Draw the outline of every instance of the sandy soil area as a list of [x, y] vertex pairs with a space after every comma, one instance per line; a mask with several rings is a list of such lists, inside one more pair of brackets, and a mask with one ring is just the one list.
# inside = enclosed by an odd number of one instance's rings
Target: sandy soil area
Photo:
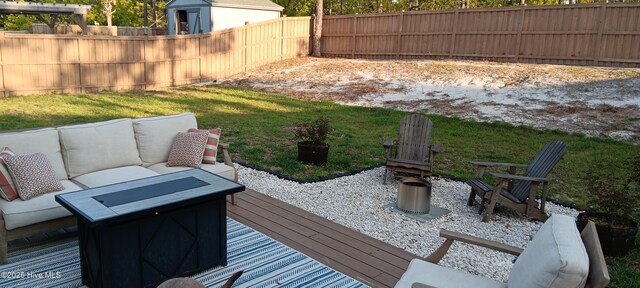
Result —
[[501, 121], [519, 125], [582, 133], [593, 136], [611, 137], [640, 144], [640, 69], [626, 69], [484, 62], [437, 60], [386, 61], [382, 60], [360, 60], [320, 58], [299, 58], [267, 65], [228, 79], [223, 84], [246, 86], [302, 99], [327, 100], [345, 104], [373, 107], [384, 107], [409, 111], [420, 111], [482, 121]]

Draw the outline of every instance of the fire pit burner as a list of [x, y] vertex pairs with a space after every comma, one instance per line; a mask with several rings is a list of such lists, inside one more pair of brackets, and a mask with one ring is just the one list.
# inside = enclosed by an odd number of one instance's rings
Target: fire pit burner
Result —
[[398, 188], [397, 201], [396, 205], [398, 209], [404, 212], [416, 214], [428, 214], [430, 210], [431, 198], [431, 183], [425, 179], [411, 178], [404, 178], [400, 180]]

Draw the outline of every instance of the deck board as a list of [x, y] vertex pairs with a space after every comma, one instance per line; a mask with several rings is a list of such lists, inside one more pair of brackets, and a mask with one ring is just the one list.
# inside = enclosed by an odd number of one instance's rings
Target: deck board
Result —
[[374, 287], [389, 287], [394, 285], [408, 266], [410, 260], [419, 257], [402, 249], [398, 248], [316, 215], [266, 195], [248, 189], [237, 194], [237, 205], [228, 205], [227, 210], [230, 217], [289, 246], [330, 267], [364, 283]]

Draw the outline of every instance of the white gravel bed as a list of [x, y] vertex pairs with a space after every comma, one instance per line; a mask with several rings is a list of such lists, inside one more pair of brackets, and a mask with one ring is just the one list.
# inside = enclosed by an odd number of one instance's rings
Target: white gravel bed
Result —
[[[515, 246], [525, 248], [542, 223], [530, 221], [513, 213], [507, 209], [501, 210], [496, 214], [490, 223], [483, 223], [477, 211], [478, 206], [470, 207], [466, 205], [470, 189], [466, 183], [444, 179], [434, 179], [432, 185], [432, 205], [447, 209], [452, 212], [435, 220], [423, 223], [397, 213], [384, 206], [396, 200], [397, 183], [389, 181], [387, 185], [383, 185], [383, 167], [365, 171], [357, 174], [320, 182], [303, 184], [279, 178], [271, 174], [242, 166], [236, 164], [240, 181], [249, 188], [361, 232], [365, 234], [424, 257], [430, 255], [444, 240], [439, 237], [439, 230], [444, 229], [465, 233]], [[453, 245], [447, 255], [439, 264], [502, 281], [506, 281], [515, 257], [475, 246], [457, 243]], [[560, 213], [576, 217], [579, 211], [548, 202], [546, 208], [549, 213]]]

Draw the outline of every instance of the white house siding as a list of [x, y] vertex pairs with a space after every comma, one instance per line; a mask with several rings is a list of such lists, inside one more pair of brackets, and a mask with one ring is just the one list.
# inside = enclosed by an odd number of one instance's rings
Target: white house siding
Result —
[[212, 31], [217, 31], [226, 29], [245, 25], [245, 22], [253, 23], [280, 18], [280, 12], [278, 11], [261, 10], [237, 8], [219, 7], [211, 7], [212, 14], [211, 12], [213, 27]]

